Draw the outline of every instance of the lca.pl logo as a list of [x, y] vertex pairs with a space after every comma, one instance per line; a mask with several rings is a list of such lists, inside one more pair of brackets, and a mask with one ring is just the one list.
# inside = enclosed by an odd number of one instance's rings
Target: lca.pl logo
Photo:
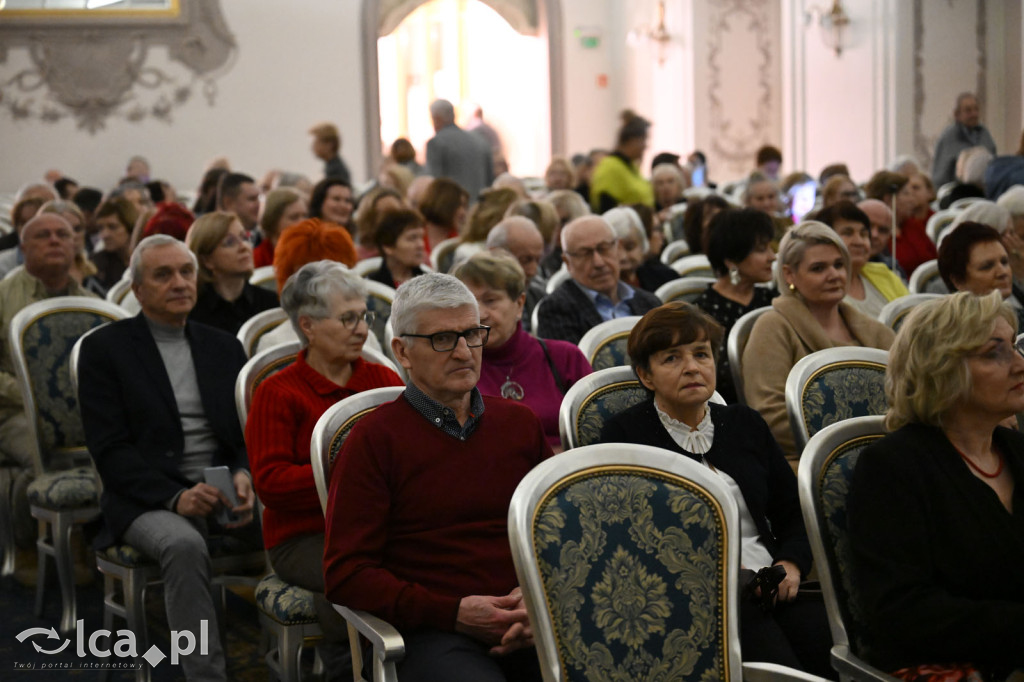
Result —
[[[84, 620], [76, 620], [75, 640], [77, 658], [84, 659], [88, 655], [102, 659], [112, 657], [133, 659], [139, 656], [135, 634], [131, 630], [121, 629], [116, 631], [117, 640], [113, 641], [111, 631], [104, 629], [96, 630], [86, 637]], [[22, 643], [29, 641], [37, 654], [58, 655], [71, 645], [72, 640], [62, 638], [52, 626], [48, 629], [40, 627], [29, 628], [19, 633], [15, 638]], [[196, 651], [196, 636], [189, 630], [171, 630], [170, 661], [172, 665], [179, 665], [180, 657], [190, 655]], [[168, 656], [154, 644], [142, 655], [143, 659], [155, 668]], [[200, 620], [199, 655], [208, 655], [208, 620]], [[15, 667], [35, 667], [30, 665], [21, 666], [17, 663]], [[71, 665], [62, 663], [61, 668]]]

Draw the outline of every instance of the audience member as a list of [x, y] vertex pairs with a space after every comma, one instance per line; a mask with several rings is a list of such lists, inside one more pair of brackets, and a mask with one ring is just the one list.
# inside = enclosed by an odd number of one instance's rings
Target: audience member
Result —
[[857, 461], [849, 491], [848, 518], [851, 559], [849, 576], [856, 589], [858, 624], [865, 643], [863, 656], [870, 664], [901, 679], [1012, 679], [1013, 668], [1024, 669], [1024, 597], [1018, 568], [1024, 560], [1024, 526], [1017, 522], [1024, 504], [1024, 436], [1003, 424], [1024, 410], [1024, 360], [1015, 345], [1017, 319], [1011, 306], [994, 292], [982, 297], [964, 293], [922, 303], [905, 320], [890, 352], [886, 381], [886, 427], [891, 433], [867, 446]]
[[466, 190], [470, 203], [475, 203], [482, 190], [491, 185], [495, 177], [491, 145], [480, 136], [466, 131], [456, 125], [454, 108], [448, 100], [437, 99], [430, 106], [430, 113], [435, 136], [426, 143], [426, 158], [428, 173], [435, 178], [447, 178]]
[[166, 234], [184, 242], [188, 231], [195, 219], [192, 213], [181, 204], [169, 202], [157, 204], [154, 214], [145, 223], [141, 236], [143, 238], [157, 234]]
[[136, 155], [130, 158], [126, 166], [125, 173], [125, 179], [129, 179], [144, 184], [150, 181], [150, 175], [151, 171], [149, 162], [144, 156]]
[[[531, 220], [540, 232], [547, 246], [559, 241], [560, 219], [558, 210], [552, 202], [548, 200], [520, 199], [509, 205], [505, 213], [505, 217], [522, 216]], [[569, 190], [558, 190], [563, 193]], [[570, 195], [570, 201], [575, 201]], [[581, 208], [586, 208], [584, 203]]]
[[879, 171], [872, 176], [865, 187], [867, 198], [879, 200], [888, 207], [898, 206], [895, 210], [899, 225], [896, 235], [896, 249], [895, 258], [903, 272], [910, 276], [920, 264], [936, 258], [935, 245], [926, 233], [924, 224], [919, 221], [901, 221], [898, 205], [898, 196], [909, 181], [907, 177], [887, 171]]
[[386, 162], [378, 176], [378, 187], [391, 189], [397, 192], [401, 198], [407, 194], [408, 189], [415, 177], [412, 172], [399, 164]]
[[346, 624], [323, 595], [324, 518], [312, 473], [310, 442], [316, 421], [332, 405], [359, 392], [379, 387], [404, 385], [397, 374], [383, 366], [363, 360], [360, 354], [369, 332], [365, 285], [361, 279], [339, 263], [325, 260], [307, 264], [289, 278], [281, 294], [281, 302], [303, 346], [294, 363], [263, 381], [254, 393], [246, 425], [246, 436], [255, 489], [263, 507], [263, 537], [272, 569], [283, 581], [314, 591], [314, 606], [328, 645], [319, 647], [328, 680], [350, 679]]
[[107, 200], [97, 209], [95, 221], [104, 248], [93, 253], [91, 258], [97, 269], [96, 277], [105, 290], [110, 288], [122, 278], [128, 266], [131, 252], [130, 245], [133, 228], [139, 217], [135, 205], [125, 198]]
[[679, 278], [679, 274], [656, 258], [648, 259], [649, 244], [643, 223], [635, 208], [620, 206], [607, 212], [602, 216], [612, 228], [619, 244], [620, 257], [619, 262], [620, 267], [619, 278], [631, 287], [641, 289], [653, 293], [666, 282]]
[[407, 208], [403, 194], [392, 188], [378, 186], [370, 190], [361, 197], [355, 216], [356, 238], [356, 249], [359, 260], [364, 260], [381, 254], [376, 244], [376, 233], [378, 224], [386, 212]]
[[[181, 242], [163, 234], [143, 239], [132, 256], [131, 273], [133, 288], [143, 313], [105, 326], [86, 337], [81, 346], [79, 370], [80, 405], [87, 446], [103, 483], [101, 502], [103, 527], [96, 543], [99, 548], [126, 541], [159, 566], [169, 629], [179, 632], [206, 633], [207, 641], [201, 654], [198, 647], [180, 659], [186, 679], [226, 680], [225, 657], [210, 582], [210, 541], [237, 550], [260, 548], [258, 524], [253, 523], [254, 496], [245, 447], [234, 404], [234, 382], [246, 359], [238, 340], [227, 334], [187, 320], [196, 299], [197, 259]], [[204, 481], [206, 469], [221, 466], [229, 468], [235, 490], [226, 492]]]
[[592, 372], [591, 366], [577, 346], [563, 341], [538, 339], [525, 332], [521, 323], [524, 310], [526, 277], [522, 268], [510, 254], [481, 252], [455, 267], [453, 274], [465, 284], [476, 298], [480, 312], [480, 323], [491, 329], [484, 349], [478, 389], [485, 395], [500, 397], [521, 402], [530, 408], [541, 421], [549, 445], [555, 453], [561, 451], [558, 418], [561, 402], [567, 390], [581, 378]]
[[275, 248], [280, 236], [286, 228], [308, 217], [308, 207], [304, 196], [298, 191], [289, 187], [280, 187], [271, 190], [267, 193], [260, 219], [260, 234], [262, 238], [253, 251], [253, 263], [255, 268], [273, 265]]
[[685, 239], [691, 254], [697, 254], [706, 253], [710, 226], [711, 221], [718, 212], [733, 207], [724, 197], [716, 194], [711, 194], [700, 200], [688, 203], [682, 225], [682, 233], [677, 231], [679, 225], [673, 224], [672, 240]]
[[871, 261], [883, 263], [905, 282], [907, 278], [901, 267], [894, 260], [891, 254], [891, 242], [893, 230], [893, 215], [889, 207], [879, 200], [875, 199], [865, 199], [856, 204], [869, 218], [871, 226]]
[[778, 183], [780, 176], [780, 171], [783, 160], [781, 151], [776, 147], [772, 145], [764, 145], [757, 150], [755, 159], [756, 167], [756, 171], [773, 183]]
[[254, 180], [250, 176], [239, 173], [228, 173], [221, 178], [218, 185], [217, 200], [217, 210], [234, 214], [241, 223], [247, 235], [257, 228], [260, 206], [260, 191]]
[[426, 220], [425, 243], [427, 256], [442, 241], [459, 236], [467, 218], [470, 197], [466, 190], [455, 181], [445, 178], [436, 178], [428, 185], [418, 205], [419, 210]]
[[498, 133], [493, 127], [484, 120], [484, 115], [481, 107], [477, 106], [474, 111], [472, 118], [468, 121], [466, 129], [483, 139], [488, 145], [491, 151], [492, 165], [494, 176], [500, 176], [508, 171], [508, 166], [502, 142]]
[[244, 323], [255, 314], [278, 306], [278, 298], [275, 292], [253, 285], [249, 281], [254, 268], [251, 244], [241, 223], [233, 213], [213, 212], [198, 218], [188, 232], [187, 245], [198, 261], [198, 296], [188, 318], [235, 335]]
[[546, 294], [546, 279], [540, 272], [540, 262], [544, 252], [544, 239], [536, 225], [528, 218], [521, 216], [510, 216], [505, 218], [488, 233], [486, 247], [489, 251], [503, 250], [509, 252], [517, 261], [524, 272], [525, 277], [524, 304], [521, 317], [523, 327], [527, 332], [531, 332], [531, 317], [534, 307]]
[[978, 101], [974, 94], [965, 92], [958, 95], [953, 113], [954, 121], [939, 136], [934, 149], [931, 177], [937, 187], [955, 180], [955, 172], [958, 158], [961, 152], [971, 147], [982, 146], [994, 155], [996, 151], [996, 145], [990, 133], [980, 121], [980, 109]]
[[573, 160], [574, 168], [576, 172], [577, 180], [577, 184], [573, 191], [579, 194], [582, 199], [589, 204], [591, 193], [590, 188], [590, 184], [594, 170], [603, 158], [609, 154], [608, 150], [594, 148], [587, 155], [574, 155]]
[[735, 322], [747, 312], [770, 305], [777, 292], [756, 285], [772, 281], [775, 252], [771, 245], [774, 234], [774, 228], [770, 219], [764, 212], [749, 208], [720, 210], [711, 221], [706, 253], [716, 276], [716, 281], [709, 286], [692, 302], [719, 323], [723, 330], [721, 346], [716, 349], [717, 390], [729, 405], [737, 402], [738, 397], [725, 347], [725, 343]]
[[406, 138], [397, 138], [392, 144], [390, 151], [390, 157], [392, 161], [401, 165], [410, 171], [415, 176], [422, 176], [425, 172], [425, 168], [416, 161], [416, 151], [411, 142]]
[[871, 222], [867, 215], [854, 204], [844, 200], [824, 209], [817, 214], [817, 220], [833, 229], [845, 243], [850, 259], [850, 272], [845, 302], [867, 316], [876, 318], [887, 303], [909, 293], [903, 281], [883, 263], [869, 262], [871, 251]]
[[369, 279], [397, 288], [410, 279], [426, 273], [422, 267], [425, 261], [426, 255], [424, 244], [424, 218], [417, 212], [406, 207], [387, 211], [380, 216], [375, 235], [377, 248], [383, 258], [380, 268], [368, 275]]
[[[507, 211], [519, 198], [517, 193], [509, 188], [488, 189], [482, 192], [477, 203], [470, 209], [467, 219], [467, 226], [451, 259], [451, 265], [464, 261], [470, 256], [484, 249], [488, 233], [496, 225], [505, 217]], [[450, 271], [450, 265], [438, 262], [439, 271]]]
[[353, 182], [348, 168], [340, 155], [342, 140], [338, 129], [333, 123], [325, 122], [314, 126], [308, 131], [313, 137], [312, 150], [315, 157], [324, 162], [324, 178], [338, 178], [348, 185]]
[[839, 346], [865, 346], [886, 350], [892, 342], [893, 333], [888, 327], [861, 313], [844, 302], [851, 270], [849, 254], [844, 243], [832, 229], [822, 223], [810, 221], [792, 228], [783, 238], [778, 255], [781, 264], [776, 273], [776, 283], [781, 295], [772, 301], [773, 310], [762, 315], [755, 323], [742, 357], [744, 391], [749, 405], [759, 411], [769, 425], [776, 440], [795, 469], [799, 458], [789, 420], [785, 400], [786, 379], [793, 366], [803, 357], [819, 350]]
[[214, 211], [218, 209], [217, 198], [218, 187], [222, 178], [229, 173], [228, 169], [221, 167], [214, 167], [207, 170], [204, 174], [196, 194], [196, 198], [193, 204], [192, 211], [197, 217], [209, 212]]
[[651, 185], [640, 173], [639, 166], [647, 147], [650, 122], [628, 109], [620, 115], [622, 124], [619, 130], [615, 149], [597, 163], [590, 181], [590, 206], [596, 212], [602, 213], [621, 204], [641, 203], [654, 206], [654, 194]]
[[392, 308], [393, 352], [409, 374], [408, 388], [398, 400], [380, 407], [357, 422], [343, 445], [331, 472], [327, 511], [324, 562], [326, 594], [331, 602], [370, 612], [394, 625], [404, 637], [405, 655], [397, 667], [400, 679], [427, 679], [417, 671], [430, 669], [430, 679], [480, 682], [541, 679], [529, 624], [510, 554], [507, 532], [507, 510], [513, 491], [526, 473], [551, 454], [540, 422], [530, 409], [511, 401], [482, 396], [476, 386], [489, 329], [480, 325], [476, 300], [461, 282], [447, 274], [429, 273], [400, 287]]
[[950, 292], [967, 291], [980, 296], [985, 295], [997, 290], [1005, 301], [1010, 302], [1020, 321], [1014, 329], [1024, 332], [1024, 292], [1017, 288], [1013, 280], [1009, 256], [1002, 242], [1000, 233], [992, 227], [981, 223], [968, 221], [960, 224], [946, 233], [940, 245], [938, 260], [939, 273]]
[[760, 568], [782, 566], [785, 572], [771, 610], [764, 611], [754, 595], [740, 599], [740, 639], [744, 661], [770, 662], [832, 678], [837, 677], [830, 665], [831, 640], [824, 604], [818, 600], [797, 600], [802, 580], [811, 569], [811, 554], [794, 476], [763, 418], [747, 406], [736, 405], [724, 406], [709, 402], [716, 389], [716, 363], [723, 338], [722, 327], [693, 305], [677, 300], [650, 311], [634, 327], [627, 342], [631, 364], [651, 398], [612, 417], [601, 430], [601, 443], [634, 443], [665, 449], [702, 463], [722, 478], [734, 497], [740, 510], [740, 545], [741, 581], [752, 581]]
[[102, 192], [94, 188], [84, 186], [75, 193], [72, 200], [82, 212], [85, 219], [86, 233], [86, 248], [89, 255], [102, 246], [98, 236], [98, 231], [95, 225], [95, 214], [102, 201]]
[[75, 193], [78, 191], [79, 187], [78, 183], [73, 179], [66, 177], [62, 177], [54, 182], [54, 188], [56, 191], [58, 198], [64, 200], [71, 200]]
[[988, 165], [985, 171], [984, 184], [987, 198], [994, 200], [998, 199], [1010, 188], [1016, 185], [1024, 185], [1024, 132], [1022, 132], [1020, 147], [1011, 154], [996, 156]]
[[[11, 322], [17, 313], [32, 303], [59, 296], [95, 296], [77, 283], [71, 275], [75, 252], [73, 231], [69, 223], [58, 213], [42, 213], [29, 220], [22, 229], [21, 247], [24, 257], [23, 266], [0, 281], [0, 321], [5, 331], [11, 329]], [[26, 493], [34, 474], [33, 460], [36, 446], [29, 430], [22, 393], [15, 376], [8, 334], [4, 333], [0, 339], [0, 483], [0, 503], [9, 505], [15, 538], [18, 546], [29, 547], [37, 535], [37, 524], [30, 515]]]
[[[554, 207], [557, 218], [555, 228], [550, 237], [545, 239], [546, 254], [541, 261], [540, 273], [546, 279], [563, 267], [560, 233], [563, 227], [573, 220], [591, 214], [589, 207], [580, 194], [566, 190], [557, 190], [547, 195], [546, 201]], [[531, 219], [536, 224], [542, 221]]]
[[87, 290], [100, 295], [105, 294], [105, 290], [96, 278], [97, 269], [89, 259], [85, 249], [86, 236], [85, 231], [84, 216], [79, 208], [73, 202], [61, 199], [45, 203], [39, 210], [39, 214], [50, 213], [59, 215], [65, 219], [71, 227], [74, 235], [74, 256], [71, 269], [69, 274], [77, 283]]
[[0, 245], [3, 249], [0, 253], [0, 278], [5, 276], [24, 262], [24, 255], [20, 243], [20, 234], [29, 221], [36, 216], [41, 207], [49, 200], [36, 196], [20, 199], [16, 201], [11, 211], [12, 232], [0, 239]]
[[675, 163], [660, 163], [653, 168], [651, 180], [654, 194], [654, 208], [661, 213], [675, 205], [686, 202], [683, 193], [689, 186], [689, 182], [682, 168]]
[[827, 208], [840, 201], [856, 202], [860, 200], [860, 193], [854, 182], [846, 175], [837, 174], [831, 176], [822, 189], [822, 207]]
[[562, 156], [554, 156], [546, 168], [544, 175], [545, 185], [548, 191], [565, 190], [571, 190], [575, 188], [576, 184], [576, 174], [573, 165], [569, 160]]
[[352, 218], [355, 204], [351, 187], [346, 181], [337, 177], [327, 177], [316, 184], [310, 197], [309, 204], [309, 216], [343, 227], [352, 236], [354, 229]]
[[534, 332], [538, 337], [557, 339], [577, 343], [588, 330], [601, 322], [619, 317], [642, 314], [661, 304], [660, 300], [651, 293], [631, 287], [619, 279], [620, 261], [620, 248], [614, 232], [606, 220], [599, 216], [585, 216], [571, 222], [563, 228], [561, 235], [563, 258], [571, 278], [563, 283], [545, 299], [538, 313], [538, 327]]

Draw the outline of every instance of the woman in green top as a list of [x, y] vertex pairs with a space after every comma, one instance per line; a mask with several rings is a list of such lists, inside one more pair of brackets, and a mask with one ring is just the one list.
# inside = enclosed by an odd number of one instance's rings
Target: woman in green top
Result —
[[614, 151], [601, 160], [594, 171], [591, 179], [590, 198], [591, 207], [597, 213], [603, 213], [621, 204], [643, 204], [654, 208], [654, 193], [651, 185], [640, 173], [638, 165], [642, 159], [647, 146], [650, 122], [628, 109], [621, 114], [622, 123]]

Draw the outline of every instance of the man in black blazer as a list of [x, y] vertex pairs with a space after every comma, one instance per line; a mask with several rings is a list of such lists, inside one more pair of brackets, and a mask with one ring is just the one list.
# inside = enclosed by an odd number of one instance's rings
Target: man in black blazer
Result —
[[[169, 628], [193, 633], [197, 640], [196, 653], [181, 658], [186, 679], [225, 679], [225, 663], [210, 585], [209, 537], [216, 535], [230, 548], [258, 549], [259, 529], [253, 522], [254, 495], [248, 470], [245, 446], [233, 400], [234, 381], [246, 358], [236, 337], [186, 319], [196, 300], [196, 263], [194, 255], [179, 241], [160, 234], [141, 241], [130, 264], [134, 292], [143, 310], [138, 316], [102, 327], [82, 342], [79, 365], [80, 403], [88, 447], [105, 487], [101, 499], [104, 527], [96, 543], [102, 546], [124, 541], [161, 564]], [[234, 504], [223, 491], [203, 481], [206, 467], [227, 465], [238, 502]], [[203, 619], [207, 621], [208, 653], [203, 655], [198, 644]], [[234, 519], [221, 524], [215, 517], [225, 508], [230, 508]]]
[[557, 339], [577, 343], [587, 331], [601, 322], [624, 316], [640, 315], [662, 304], [659, 298], [648, 292], [631, 287], [620, 280], [620, 255], [618, 241], [610, 225], [601, 216], [589, 215], [572, 221], [563, 228], [561, 235], [564, 262], [571, 276], [551, 294], [539, 302], [537, 335], [542, 338]]

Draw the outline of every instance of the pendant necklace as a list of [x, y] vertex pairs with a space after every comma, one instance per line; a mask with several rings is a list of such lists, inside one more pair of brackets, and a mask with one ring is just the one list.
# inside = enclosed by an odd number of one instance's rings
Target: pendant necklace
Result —
[[524, 398], [525, 392], [522, 386], [517, 381], [511, 380], [510, 373], [506, 375], [506, 379], [500, 389], [500, 393], [503, 398], [520, 401]]

